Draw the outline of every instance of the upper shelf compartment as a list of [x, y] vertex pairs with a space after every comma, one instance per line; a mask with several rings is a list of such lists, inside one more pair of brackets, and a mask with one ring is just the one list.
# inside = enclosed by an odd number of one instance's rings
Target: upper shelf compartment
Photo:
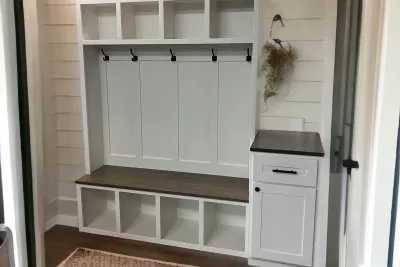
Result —
[[160, 39], [159, 30], [159, 1], [147, 1], [144, 2], [121, 3], [121, 17], [122, 39]]
[[205, 4], [204, 0], [164, 0], [164, 29], [165, 39], [176, 39], [207, 38], [205, 30]]
[[254, 9], [254, 0], [210, 0], [210, 38], [247, 38], [251, 39], [253, 37]]
[[165, 45], [212, 44], [252, 44], [254, 40], [254, 32], [253, 28], [256, 8], [254, 0], [77, 0], [80, 6], [82, 31], [81, 40], [84, 45]]
[[118, 38], [117, 33], [117, 13], [116, 4], [81, 4], [82, 28], [82, 36], [83, 40], [103, 40], [107, 39], [112, 40]]

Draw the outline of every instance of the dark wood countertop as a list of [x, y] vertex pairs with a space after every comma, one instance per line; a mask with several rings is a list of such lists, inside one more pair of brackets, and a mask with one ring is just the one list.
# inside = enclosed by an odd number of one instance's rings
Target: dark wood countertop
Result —
[[244, 178], [236, 178], [210, 175], [186, 173], [144, 169], [109, 166], [104, 166], [89, 175], [84, 176], [76, 181], [77, 184], [107, 187], [143, 191], [206, 198], [231, 201], [249, 203], [249, 180]]
[[283, 154], [299, 155], [310, 156], [314, 156], [323, 157], [325, 153], [324, 152], [321, 140], [319, 133], [305, 132], [283, 131], [260, 130], [257, 135], [250, 149], [251, 151], [256, 152], [276, 153]]

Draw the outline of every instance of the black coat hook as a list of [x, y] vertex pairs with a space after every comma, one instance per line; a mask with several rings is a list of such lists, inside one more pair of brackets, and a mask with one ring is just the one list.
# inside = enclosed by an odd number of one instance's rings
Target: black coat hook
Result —
[[103, 60], [105, 61], [109, 61], [110, 57], [109, 59], [109, 55], [106, 54], [102, 48], [101, 51], [103, 55]]
[[130, 59], [134, 62], [137, 62], [138, 60], [138, 56], [137, 56], [134, 54], [132, 49], [130, 49], [130, 52], [132, 56], [132, 59]]
[[175, 62], [177, 60], [175, 55], [173, 54], [172, 49], [170, 49], [171, 59], [172, 62]]
[[212, 49], [212, 62], [217, 62], [218, 58], [215, 54], [215, 52], [213, 48]]
[[250, 48], [247, 48], [247, 52], [246, 61], [248, 62], [252, 62], [252, 57], [250, 53]]
[[276, 22], [280, 21], [278, 22], [280, 22], [282, 27], [285, 27], [284, 24], [282, 17], [280, 14], [276, 14], [273, 19], [273, 23]]

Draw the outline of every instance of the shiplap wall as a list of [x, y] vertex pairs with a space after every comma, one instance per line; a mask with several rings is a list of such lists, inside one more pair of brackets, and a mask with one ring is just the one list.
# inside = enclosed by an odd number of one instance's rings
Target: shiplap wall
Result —
[[[46, 24], [51, 69], [51, 91], [53, 106], [53, 119], [49, 128], [54, 132], [54, 145], [56, 148], [56, 153], [51, 155], [57, 164], [55, 176], [56, 184], [50, 185], [48, 189], [58, 193], [57, 200], [52, 202], [57, 206], [58, 214], [64, 216], [76, 216], [77, 212], [76, 203], [76, 191], [73, 181], [84, 174], [84, 165], [82, 113], [80, 91], [76, 18], [75, 4], [75, 0], [46, 0], [47, 19]], [[64, 219], [68, 224], [68, 220], [62, 217], [59, 221]]]
[[[276, 97], [271, 98], [265, 103], [260, 97], [260, 128], [267, 129], [298, 130], [313, 131], [318, 132], [321, 106], [321, 97], [324, 86], [324, 71], [326, 56], [324, 53], [325, 49], [325, 8], [326, 0], [262, 0], [262, 13], [263, 22], [261, 26], [262, 42], [268, 41], [271, 22], [275, 14], [280, 13], [284, 19], [285, 27], [281, 27], [280, 23], [275, 23], [272, 36], [288, 42], [294, 46], [298, 52], [298, 59], [295, 64], [293, 73], [285, 84], [281, 89]], [[263, 77], [260, 77], [260, 91], [262, 91], [265, 83]]]
[[[286, 41], [290, 41], [298, 50], [299, 58], [295, 65], [294, 73], [277, 97], [272, 98], [265, 104], [260, 96], [260, 128], [270, 129], [318, 131], [321, 105], [321, 97], [324, 84], [325, 48], [325, 0], [262, 0], [262, 14], [263, 22], [261, 28], [263, 41], [269, 40], [269, 29], [273, 17], [277, 12], [283, 16], [285, 23], [284, 29], [277, 23], [274, 28], [274, 36]], [[47, 0], [47, 24], [49, 43], [49, 53], [51, 53], [52, 87], [54, 111], [54, 132], [56, 137], [57, 157], [52, 158], [57, 160], [58, 194], [58, 213], [67, 216], [76, 216], [75, 189], [74, 180], [84, 174], [84, 158], [80, 92], [79, 80], [77, 36], [75, 5], [75, 0]], [[259, 88], [261, 92], [264, 85], [263, 77], [260, 76]], [[56, 187], [52, 186], [48, 189], [54, 191]]]

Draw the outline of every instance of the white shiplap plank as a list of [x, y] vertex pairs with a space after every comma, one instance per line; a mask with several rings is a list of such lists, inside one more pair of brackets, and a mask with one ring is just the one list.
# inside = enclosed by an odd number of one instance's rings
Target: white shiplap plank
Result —
[[[325, 31], [324, 27], [325, 23], [324, 19], [300, 19], [296, 20], [289, 20], [285, 21], [285, 27], [281, 27], [278, 23], [274, 25], [273, 34], [272, 38], [279, 38], [284, 41], [320, 41], [324, 40], [325, 35]], [[271, 18], [264, 18], [264, 40], [269, 38], [269, 28], [271, 24]]]
[[321, 106], [319, 103], [309, 103], [295, 102], [277, 101], [276, 102], [274, 98], [270, 98], [267, 102], [262, 108], [261, 106], [262, 112], [261, 116], [284, 117], [291, 117], [304, 118], [306, 122], [319, 122], [320, 118], [320, 114]]
[[74, 5], [76, 4], [76, 0], [44, 0], [43, 2], [47, 5]]
[[46, 26], [46, 28], [48, 35], [47, 37], [50, 44], [59, 43], [77, 43], [78, 38], [77, 33], [77, 26], [75, 25], [69, 25], [65, 26]]
[[59, 113], [80, 114], [78, 115], [82, 114], [81, 99], [80, 97], [71, 97], [61, 96], [57, 96], [56, 98], [55, 96], [56, 102], [56, 112]]
[[57, 131], [57, 143], [56, 143], [58, 147], [74, 148], [78, 148], [83, 149], [84, 147], [83, 133], [79, 132], [63, 131]]
[[76, 62], [58, 61], [54, 61], [56, 62], [53, 62], [53, 78], [68, 79], [80, 79], [79, 64], [80, 63]]
[[291, 81], [288, 86], [288, 90], [287, 91], [284, 89], [279, 92], [277, 96], [278, 99], [284, 100], [292, 102], [306, 102], [317, 103], [321, 102], [321, 98], [323, 87], [323, 82], [309, 82], [295, 81]]
[[305, 131], [310, 132], [318, 132], [320, 131], [319, 127], [319, 123], [314, 123], [308, 122], [310, 123], [305, 123]]
[[325, 72], [324, 71], [325, 63], [323, 62], [303, 61], [299, 61], [294, 63], [294, 67], [293, 72], [291, 79], [297, 81], [309, 81], [314, 82], [323, 81]]
[[278, 117], [260, 117], [259, 126], [260, 129], [267, 130], [272, 130], [293, 131], [304, 131], [305, 124], [304, 119], [305, 118], [300, 118]]
[[57, 126], [57, 130], [66, 131], [82, 131], [83, 129], [83, 124], [82, 117], [81, 115], [61, 114], [57, 114], [56, 116]]
[[63, 164], [78, 165], [82, 165], [82, 164], [84, 161], [84, 151], [83, 149], [65, 148], [58, 148], [58, 163]]
[[76, 12], [75, 5], [48, 5], [47, 7], [46, 5], [47, 11], [47, 20], [46, 24], [51, 25], [75, 25], [76, 23]]
[[272, 19], [275, 14], [281, 14], [284, 20], [293, 19], [306, 19], [304, 18], [313, 19], [317, 19], [325, 18], [325, 1], [321, 0], [261, 0], [262, 4], [263, 12], [264, 17]]
[[74, 181], [79, 178], [86, 174], [85, 173], [84, 166], [82, 165], [69, 165], [59, 164], [58, 167], [58, 172], [59, 180], [64, 181]]
[[290, 44], [296, 49], [298, 56], [298, 60], [301, 61], [324, 61], [325, 57], [324, 52], [324, 42], [322, 41], [290, 41]]
[[79, 59], [78, 46], [77, 44], [51, 44], [52, 56], [51, 60], [56, 61], [78, 61]]
[[53, 79], [53, 81], [54, 95], [59, 96], [74, 96], [78, 97], [81, 96], [80, 87], [80, 80], [76, 79]]
[[58, 189], [59, 195], [57, 195], [61, 198], [67, 198], [76, 199], [76, 185], [74, 182], [68, 181], [64, 181], [60, 180], [58, 183]]

